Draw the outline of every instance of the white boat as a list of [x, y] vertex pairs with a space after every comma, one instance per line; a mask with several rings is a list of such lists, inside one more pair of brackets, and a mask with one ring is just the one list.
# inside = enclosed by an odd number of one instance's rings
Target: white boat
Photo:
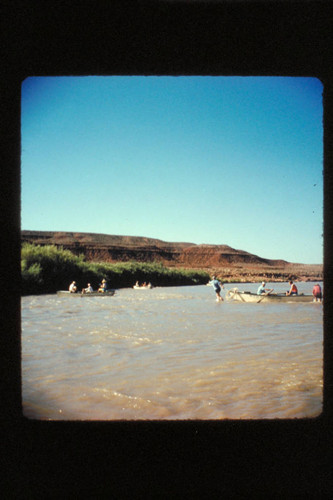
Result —
[[258, 294], [248, 291], [239, 291], [238, 288], [234, 288], [227, 291], [226, 298], [228, 300], [233, 300], [241, 302], [254, 303], [273, 302], [277, 303], [284, 302], [290, 303], [301, 302], [313, 302], [313, 296], [311, 295], [297, 294], [299, 295], [290, 295], [274, 293], [270, 292], [270, 293], [258, 295]]
[[57, 291], [57, 295], [59, 296], [68, 297], [96, 297], [103, 297], [107, 296], [109, 297], [114, 295], [115, 294], [115, 290], [114, 289], [110, 289], [105, 292], [100, 292], [96, 291], [90, 292], [84, 292], [86, 293], [78, 292], [74, 293], [64, 290]]
[[148, 290], [153, 288], [153, 286], [152, 285], [142, 286], [135, 285], [134, 284], [133, 289], [140, 290], [145, 290], [149, 289]]

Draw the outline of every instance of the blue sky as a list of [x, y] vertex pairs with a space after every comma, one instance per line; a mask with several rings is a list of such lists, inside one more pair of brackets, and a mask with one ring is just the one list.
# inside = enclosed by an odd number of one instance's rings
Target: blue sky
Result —
[[224, 244], [267, 258], [315, 264], [323, 261], [323, 131], [322, 84], [318, 79], [301, 77], [149, 77], [101, 76], [95, 77], [29, 77], [22, 83], [21, 227], [28, 230], [88, 232], [151, 237], [173, 242]]

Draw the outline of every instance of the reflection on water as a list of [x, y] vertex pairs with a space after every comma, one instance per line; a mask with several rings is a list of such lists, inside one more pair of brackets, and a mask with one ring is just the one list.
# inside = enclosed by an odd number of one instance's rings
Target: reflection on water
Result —
[[[216, 419], [313, 417], [320, 414], [322, 406], [322, 371], [323, 345], [322, 305], [313, 303], [251, 304], [231, 302], [216, 303], [213, 288], [205, 286], [141, 290], [125, 289], [117, 291], [115, 297], [58, 297], [54, 295], [23, 297], [22, 302], [22, 394], [24, 413], [27, 417], [45, 419], [91, 419], [104, 420], [127, 419]], [[305, 293], [311, 293], [312, 283], [301, 283], [298, 289]], [[273, 284], [276, 291], [289, 289], [287, 284]], [[246, 289], [255, 290], [258, 285], [246, 285]]]

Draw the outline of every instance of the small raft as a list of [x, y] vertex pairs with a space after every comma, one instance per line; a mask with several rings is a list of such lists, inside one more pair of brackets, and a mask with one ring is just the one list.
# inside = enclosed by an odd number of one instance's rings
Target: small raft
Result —
[[153, 288], [153, 286], [152, 285], [142, 286], [135, 285], [134, 284], [133, 289], [140, 290], [148, 290]]
[[228, 291], [226, 295], [226, 300], [232, 300], [241, 302], [254, 303], [265, 303], [269, 302], [278, 303], [284, 302], [288, 303], [309, 302], [313, 302], [313, 296], [301, 294], [288, 296], [284, 294], [271, 293], [258, 295], [255, 293], [247, 291], [239, 291], [236, 287]]
[[68, 297], [97, 297], [106, 297], [104, 296], [110, 297], [114, 295], [115, 294], [115, 290], [114, 289], [110, 289], [105, 292], [100, 292], [96, 291], [90, 292], [84, 292], [86, 293], [78, 292], [74, 293], [64, 290], [57, 291], [57, 296]]

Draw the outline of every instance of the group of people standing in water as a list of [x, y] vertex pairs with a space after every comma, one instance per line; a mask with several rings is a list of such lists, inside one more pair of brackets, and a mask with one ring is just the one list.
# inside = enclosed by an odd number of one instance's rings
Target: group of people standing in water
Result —
[[[97, 291], [100, 293], [103, 293], [107, 291], [108, 289], [108, 284], [106, 280], [104, 278], [101, 283], [100, 282], [99, 287]], [[74, 281], [70, 284], [69, 288], [69, 292], [72, 293], [76, 293], [78, 289], [76, 283], [76, 281]], [[94, 291], [90, 283], [88, 283], [86, 288], [81, 289], [81, 293], [90, 293], [94, 292]]]

